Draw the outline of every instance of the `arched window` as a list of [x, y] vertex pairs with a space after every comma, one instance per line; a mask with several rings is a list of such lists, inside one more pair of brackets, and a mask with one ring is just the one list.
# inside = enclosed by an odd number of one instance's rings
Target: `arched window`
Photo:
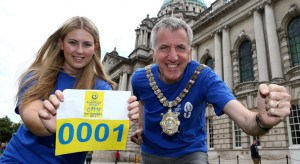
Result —
[[240, 82], [242, 82], [253, 81], [254, 79], [253, 63], [251, 47], [252, 47], [251, 41], [247, 40], [240, 45], [238, 53], [239, 57], [240, 76]]
[[288, 36], [290, 52], [291, 52], [292, 66], [296, 66], [300, 65], [300, 16], [299, 16], [297, 17], [296, 17], [289, 23], [288, 28]]
[[214, 66], [214, 62], [212, 58], [213, 57], [208, 56], [206, 60], [205, 59], [204, 64], [208, 66], [212, 69], [215, 69], [213, 68]]

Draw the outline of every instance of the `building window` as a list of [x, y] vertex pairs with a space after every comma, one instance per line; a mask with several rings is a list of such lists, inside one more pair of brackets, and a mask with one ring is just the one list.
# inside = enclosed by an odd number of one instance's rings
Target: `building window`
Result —
[[288, 34], [289, 46], [291, 54], [292, 62], [292, 66], [296, 66], [300, 65], [300, 15], [292, 20], [288, 26]]
[[251, 41], [247, 40], [248, 41], [245, 41], [240, 45], [238, 53], [239, 54], [239, 58], [240, 76], [240, 82], [254, 81], [253, 61], [252, 54], [252, 49], [251, 51], [252, 46]]
[[241, 147], [241, 130], [237, 124], [235, 122], [234, 125], [234, 134], [235, 142], [234, 140], [235, 147]]
[[186, 6], [186, 11], [188, 11], [188, 6]]
[[299, 145], [300, 143], [300, 109], [299, 105], [292, 105], [291, 112], [289, 118], [289, 120], [291, 131], [292, 144], [295, 145]]
[[215, 69], [213, 68], [214, 66], [214, 62], [211, 56], [208, 56], [206, 60], [205, 59], [204, 64], [208, 66], [212, 69]]
[[208, 132], [207, 130], [208, 136], [208, 144], [209, 148], [213, 148], [214, 146], [213, 142], [214, 138], [213, 139], [214, 134], [213, 136], [213, 129], [214, 131], [213, 126], [213, 122], [212, 118], [207, 118], [207, 126]]

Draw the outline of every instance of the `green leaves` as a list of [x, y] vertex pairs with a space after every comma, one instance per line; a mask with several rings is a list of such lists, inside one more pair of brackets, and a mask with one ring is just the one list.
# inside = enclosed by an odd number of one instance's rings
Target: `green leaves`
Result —
[[12, 134], [16, 132], [17, 130], [21, 125], [21, 123], [15, 123], [10, 120], [6, 115], [5, 117], [1, 118], [0, 119], [0, 142], [8, 142], [12, 136]]

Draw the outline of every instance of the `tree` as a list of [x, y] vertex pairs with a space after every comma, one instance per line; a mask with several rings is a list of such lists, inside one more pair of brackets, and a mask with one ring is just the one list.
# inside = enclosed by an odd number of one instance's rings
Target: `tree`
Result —
[[1, 118], [0, 119], [0, 141], [3, 142], [7, 142], [11, 139], [13, 132], [14, 134], [21, 125], [21, 123], [15, 123], [10, 120], [6, 115], [5, 117]]

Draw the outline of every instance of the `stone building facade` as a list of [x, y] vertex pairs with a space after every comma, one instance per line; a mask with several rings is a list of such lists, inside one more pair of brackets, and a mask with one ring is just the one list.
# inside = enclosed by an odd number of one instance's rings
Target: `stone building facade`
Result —
[[[208, 105], [206, 114], [207, 130], [207, 144], [209, 148], [209, 157], [210, 163], [232, 163], [238, 161], [242, 163], [251, 163], [250, 148], [253, 139], [258, 139], [260, 143], [260, 153], [264, 163], [300, 163], [300, 111], [299, 107], [300, 77], [300, 0], [217, 0], [208, 8], [203, 0], [164, 0], [163, 4], [156, 17], [151, 18], [147, 16], [136, 30], [136, 40], [134, 50], [125, 59], [126, 54], [119, 55], [116, 49], [106, 54], [102, 61], [108, 73], [114, 81], [118, 83], [118, 90], [131, 90], [130, 77], [136, 69], [152, 63], [152, 57], [150, 46], [151, 28], [162, 18], [171, 16], [183, 19], [190, 25], [194, 32], [193, 47], [193, 59], [209, 66], [223, 79], [240, 102], [250, 110], [257, 111], [256, 98], [259, 83], [273, 83], [284, 85], [292, 96], [292, 102], [291, 115], [281, 123], [274, 127], [265, 135], [259, 137], [247, 135], [230, 119], [225, 115], [218, 118], [215, 114], [212, 106]], [[139, 147], [129, 141], [124, 157], [132, 154], [139, 155]], [[131, 131], [135, 130], [135, 126]]]

